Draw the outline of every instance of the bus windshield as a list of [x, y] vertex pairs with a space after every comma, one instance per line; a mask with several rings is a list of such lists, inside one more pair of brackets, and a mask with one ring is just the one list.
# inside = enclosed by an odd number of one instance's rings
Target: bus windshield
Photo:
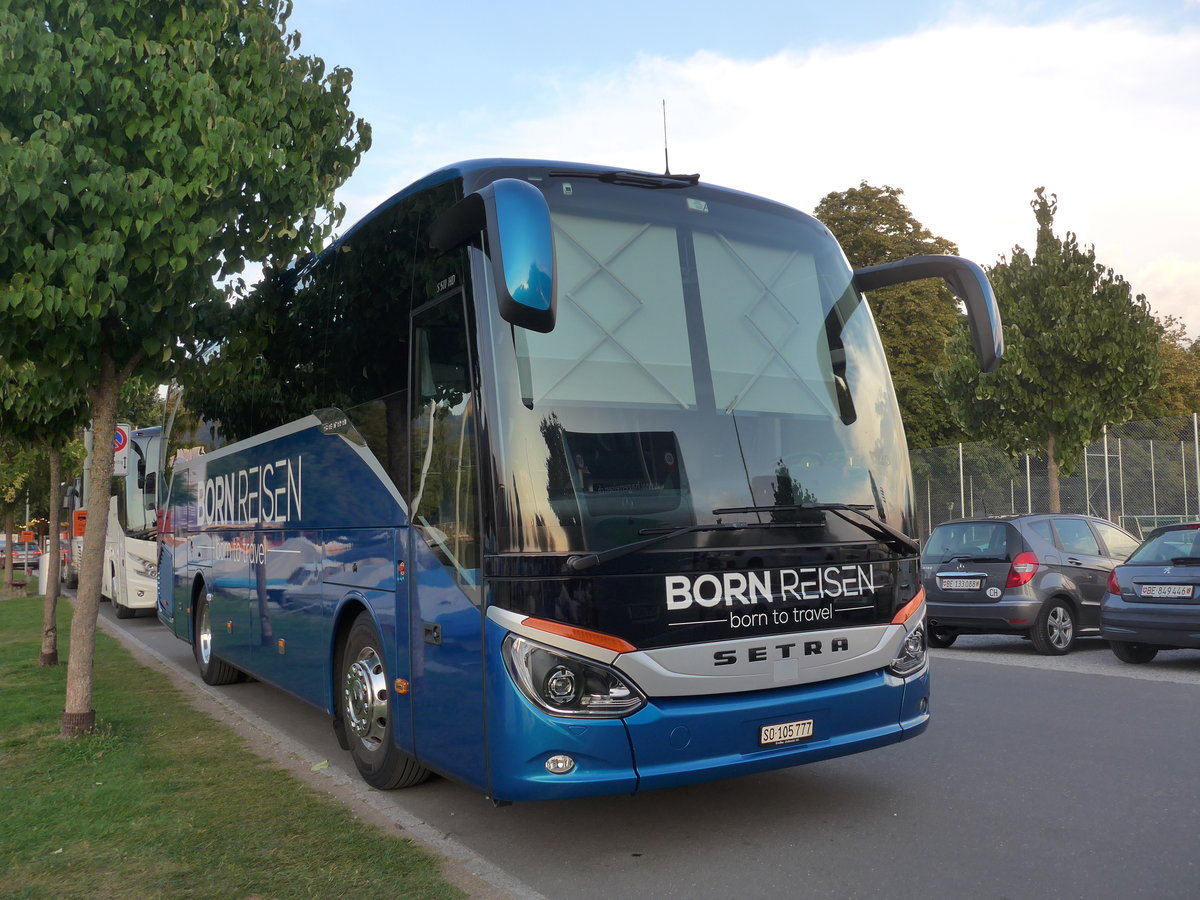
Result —
[[721, 522], [716, 510], [775, 507], [750, 521], [781, 521], [801, 503], [860, 505], [904, 531], [910, 499], [905, 443], [883, 351], [869, 310], [851, 284], [852, 273], [838, 245], [824, 226], [793, 210], [749, 196], [697, 186], [663, 191], [604, 184], [590, 178], [551, 174], [539, 183], [551, 208], [558, 269], [558, 317], [554, 330], [546, 335], [499, 323], [493, 335], [502, 426], [499, 453], [513, 492], [507, 499], [516, 517], [509, 552], [587, 549], [593, 551], [635, 540], [647, 530]]

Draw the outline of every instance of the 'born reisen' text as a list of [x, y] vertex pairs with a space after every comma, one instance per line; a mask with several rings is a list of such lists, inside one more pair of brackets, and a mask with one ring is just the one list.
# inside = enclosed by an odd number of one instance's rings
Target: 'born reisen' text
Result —
[[866, 596], [875, 592], [874, 573], [869, 565], [843, 565], [756, 572], [727, 572], [692, 576], [678, 575], [665, 577], [666, 603], [668, 610], [683, 610], [695, 605], [709, 607], [797, 601], [815, 601]]

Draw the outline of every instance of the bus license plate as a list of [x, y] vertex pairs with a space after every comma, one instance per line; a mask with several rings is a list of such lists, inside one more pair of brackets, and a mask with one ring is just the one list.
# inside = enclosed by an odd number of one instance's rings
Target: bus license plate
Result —
[[975, 578], [943, 578], [941, 582], [941, 588], [944, 590], [977, 590], [981, 588], [982, 584], [981, 579]]
[[762, 726], [760, 730], [760, 746], [783, 744], [801, 740], [813, 736], [814, 719], [806, 719], [777, 724]]
[[1192, 585], [1150, 585], [1141, 585], [1140, 597], [1180, 599], [1191, 599], [1193, 591]]

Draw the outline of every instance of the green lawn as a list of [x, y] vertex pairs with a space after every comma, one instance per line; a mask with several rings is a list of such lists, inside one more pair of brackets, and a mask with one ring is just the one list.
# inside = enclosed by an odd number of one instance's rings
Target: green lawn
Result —
[[57, 737], [64, 699], [71, 605], [59, 602], [59, 667], [39, 668], [41, 597], [0, 598], [0, 897], [63, 898], [317, 898], [353, 896], [420, 898], [461, 897], [461, 892], [441, 877], [435, 859], [407, 841], [355, 820], [345, 809], [254, 754], [234, 732], [190, 706], [166, 676], [139, 664], [116, 641], [98, 631], [93, 699], [98, 721], [97, 734], [68, 742]]

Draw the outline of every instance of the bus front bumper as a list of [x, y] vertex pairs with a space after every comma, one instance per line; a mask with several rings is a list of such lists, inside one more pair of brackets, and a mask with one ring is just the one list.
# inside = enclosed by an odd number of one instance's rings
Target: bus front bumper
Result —
[[[929, 666], [903, 680], [882, 669], [814, 684], [752, 692], [681, 698], [651, 698], [645, 707], [624, 718], [569, 718], [549, 714], [525, 698], [502, 666], [489, 666], [488, 795], [499, 801], [523, 801], [639, 792], [761, 772], [829, 759], [893, 744], [919, 734], [929, 725]], [[783, 743], [763, 745], [764, 727], [811, 721], [811, 734]], [[563, 757], [570, 761], [570, 769], [557, 775], [550, 769], [563, 766]], [[488, 651], [500, 649], [498, 640]]]

